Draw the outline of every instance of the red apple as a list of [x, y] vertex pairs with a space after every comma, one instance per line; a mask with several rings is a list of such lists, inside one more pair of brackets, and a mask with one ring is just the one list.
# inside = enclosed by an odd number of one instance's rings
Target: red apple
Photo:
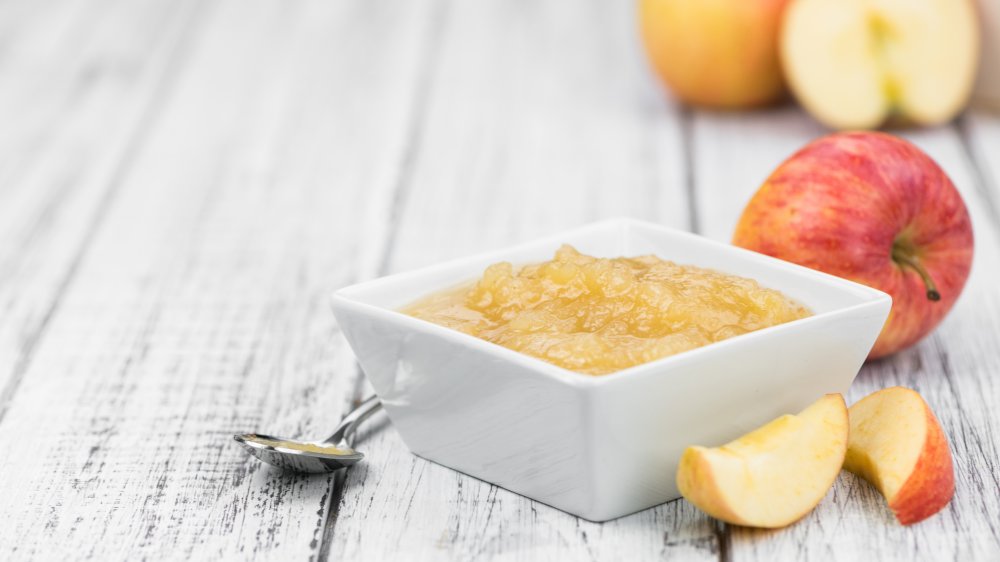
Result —
[[812, 142], [785, 161], [769, 177], [748, 204], [735, 230], [733, 244], [875, 287], [893, 296], [891, 313], [869, 356], [873, 358], [884, 356], [910, 346], [929, 333], [943, 319], [961, 293], [969, 273], [973, 255], [973, 231], [965, 204], [949, 178], [931, 158], [909, 142], [885, 133], [855, 132], [829, 135]]

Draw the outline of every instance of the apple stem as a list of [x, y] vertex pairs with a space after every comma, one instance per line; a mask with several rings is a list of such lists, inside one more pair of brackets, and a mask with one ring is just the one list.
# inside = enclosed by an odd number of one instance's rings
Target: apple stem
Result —
[[941, 297], [932, 278], [922, 265], [904, 252], [894, 247], [892, 254], [892, 259], [898, 263], [908, 266], [917, 272], [923, 281], [926, 287], [926, 295], [929, 300], [934, 301], [939, 301]]

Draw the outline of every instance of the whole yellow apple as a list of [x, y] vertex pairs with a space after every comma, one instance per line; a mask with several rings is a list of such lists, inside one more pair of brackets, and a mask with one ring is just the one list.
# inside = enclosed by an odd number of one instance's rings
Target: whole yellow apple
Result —
[[783, 96], [785, 89], [778, 53], [778, 36], [783, 9], [787, 0], [640, 0], [638, 14], [642, 41], [651, 64], [664, 83], [684, 102], [701, 106], [730, 109], [758, 106], [774, 102]]

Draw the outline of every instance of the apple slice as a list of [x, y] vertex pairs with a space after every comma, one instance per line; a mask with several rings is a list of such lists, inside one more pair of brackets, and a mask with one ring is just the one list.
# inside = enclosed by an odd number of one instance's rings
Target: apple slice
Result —
[[976, 75], [979, 44], [979, 32], [975, 8], [969, 0], [794, 0], [788, 7], [781, 31], [780, 54], [788, 81], [797, 98], [818, 119], [834, 129], [876, 128], [891, 118], [929, 125], [950, 120], [963, 108], [969, 98]]
[[850, 407], [850, 437], [844, 468], [869, 481], [882, 493], [901, 524], [908, 525], [918, 522], [936, 513], [948, 504], [954, 493], [954, 477], [952, 459], [947, 440], [936, 418], [922, 397], [915, 391], [901, 387], [892, 387], [875, 392]]
[[680, 461], [677, 476], [677, 486], [686, 499], [713, 517], [738, 525], [773, 528], [786, 526], [801, 518], [816, 506], [831, 487], [841, 469], [847, 446], [849, 425], [846, 405], [841, 394], [830, 394], [821, 398], [797, 415], [785, 415], [721, 447], [711, 448], [696, 446], [687, 448]]

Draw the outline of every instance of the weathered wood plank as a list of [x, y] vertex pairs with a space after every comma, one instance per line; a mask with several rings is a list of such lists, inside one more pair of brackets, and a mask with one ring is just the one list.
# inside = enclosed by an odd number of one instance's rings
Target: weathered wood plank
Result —
[[[631, 7], [554, 1], [519, 4], [499, 2], [451, 3], [445, 12], [437, 58], [430, 66], [431, 82], [423, 124], [417, 134], [412, 172], [406, 180], [400, 225], [386, 270], [397, 271], [524, 240], [606, 216], [632, 215], [682, 227], [688, 225], [684, 157], [679, 116], [650, 81], [633, 41]], [[633, 560], [657, 558], [716, 559], [720, 553], [716, 526], [688, 505], [676, 502], [605, 524], [593, 524], [410, 455], [392, 428], [375, 427], [360, 435], [369, 460], [348, 473], [342, 506], [331, 539], [330, 558], [338, 561], [357, 558], [426, 560], [519, 559]]]
[[9, 2], [0, 7], [0, 137], [0, 311], [0, 421], [45, 326], [58, 305], [60, 293], [73, 274], [76, 264], [120, 183], [121, 166], [144, 133], [149, 116], [156, 111], [172, 79], [196, 6], [193, 2], [148, 1], [125, 3], [106, 1], [85, 4], [73, 2]]
[[423, 126], [416, 141], [416, 163], [404, 187], [406, 203], [399, 228], [425, 236], [418, 243], [402, 236], [390, 257], [395, 271], [507, 244], [610, 215], [656, 218], [684, 228], [688, 213], [683, 184], [685, 176], [678, 117], [649, 78], [634, 34], [632, 7], [595, 4], [583, 8], [570, 0], [550, 0], [522, 5], [499, 1], [450, 4], [445, 12], [438, 60], [428, 69], [433, 84]]
[[984, 191], [985, 202], [990, 204], [990, 210], [996, 220], [1000, 220], [1000, 111], [996, 110], [990, 111], [984, 108], [966, 112], [958, 121], [958, 129], [978, 183]]
[[131, 560], [146, 558], [201, 559], [304, 559], [318, 555], [334, 479], [285, 476], [250, 460], [230, 439], [233, 432], [257, 428], [289, 435], [322, 436], [334, 426], [354, 387], [355, 366], [327, 307], [328, 292], [361, 276], [382, 223], [367, 224], [366, 218], [386, 215], [413, 98], [419, 48], [429, 30], [424, 3], [232, 1], [209, 5], [189, 45], [192, 55], [121, 175], [121, 186], [34, 354], [0, 429], [0, 445], [25, 453], [3, 457], [0, 491], [7, 509], [0, 510], [0, 558]]
[[[978, 235], [974, 270], [963, 296], [936, 334], [914, 348], [889, 359], [866, 365], [847, 396], [850, 403], [877, 389], [899, 384], [920, 390], [942, 421], [956, 457], [957, 497], [945, 512], [909, 529], [897, 525], [874, 488], [844, 472], [828, 498], [803, 521], [783, 531], [766, 531], [732, 528], [732, 560], [819, 559], [858, 560], [985, 559], [1000, 548], [996, 521], [1000, 520], [996, 475], [1000, 460], [997, 441], [1000, 424], [991, 412], [1000, 399], [1000, 390], [995, 377], [1000, 361], [994, 342], [1000, 316], [1000, 299], [995, 280], [1000, 271], [1000, 230], [983, 195], [983, 189], [953, 127], [907, 132], [902, 134], [922, 147], [945, 168], [965, 197]], [[810, 139], [824, 133], [796, 108], [786, 108], [742, 116], [699, 115], [696, 119], [694, 157], [700, 219], [708, 236], [727, 241], [746, 202], [773, 167]]]

